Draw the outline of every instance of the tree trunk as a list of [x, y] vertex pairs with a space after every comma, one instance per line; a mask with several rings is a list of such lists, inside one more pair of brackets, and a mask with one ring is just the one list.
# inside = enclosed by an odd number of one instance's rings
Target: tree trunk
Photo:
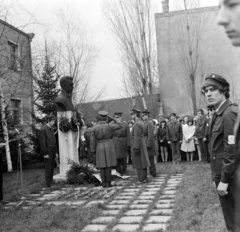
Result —
[[195, 78], [191, 78], [190, 76], [191, 80], [191, 95], [193, 110], [193, 114], [196, 115], [197, 111], [197, 102], [196, 98], [195, 83]]
[[1, 115], [3, 131], [5, 143], [5, 147], [6, 155], [7, 162], [8, 172], [11, 172], [12, 170], [12, 164], [10, 151], [9, 144], [9, 135], [7, 126], [7, 122], [6, 118], [5, 109], [4, 95], [2, 89], [2, 84], [0, 81], [0, 90], [1, 106]]

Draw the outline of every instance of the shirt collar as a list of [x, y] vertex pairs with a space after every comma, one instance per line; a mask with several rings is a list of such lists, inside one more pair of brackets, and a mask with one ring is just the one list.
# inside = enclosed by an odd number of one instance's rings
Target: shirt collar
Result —
[[226, 100], [222, 102], [217, 109], [215, 109], [216, 112], [220, 112], [219, 111], [221, 107], [227, 100]]

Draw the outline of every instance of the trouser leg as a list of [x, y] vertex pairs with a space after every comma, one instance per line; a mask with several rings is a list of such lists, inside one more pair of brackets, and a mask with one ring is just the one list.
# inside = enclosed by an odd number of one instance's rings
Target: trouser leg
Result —
[[229, 231], [233, 232], [234, 230], [234, 215], [235, 209], [234, 192], [234, 188], [233, 183], [229, 183], [228, 190], [227, 188], [228, 194], [224, 196], [219, 196], [220, 201], [223, 214], [226, 226], [228, 231], [231, 232]]
[[3, 200], [3, 173], [2, 175], [3, 170], [2, 163], [2, 158], [0, 153], [0, 201]]
[[156, 171], [154, 159], [154, 156], [150, 157], [149, 158], [150, 164], [149, 171], [152, 176], [156, 176]]
[[109, 167], [107, 168], [106, 169], [106, 187], [112, 187], [111, 184], [111, 169], [113, 168]]
[[207, 161], [207, 158], [204, 145], [203, 138], [199, 138], [198, 140], [199, 144], [200, 152], [201, 150], [202, 161]]
[[235, 198], [234, 197], [235, 201], [234, 201], [235, 203], [235, 218], [234, 216], [235, 222], [235, 232], [240, 231], [240, 167], [239, 164], [235, 172], [235, 190], [234, 194]]
[[51, 160], [51, 181], [53, 182], [54, 169], [55, 165], [55, 159], [56, 155], [54, 155], [56, 154], [52, 155]]
[[175, 163], [177, 160], [176, 147], [176, 142], [175, 141], [171, 141], [171, 145], [170, 143], [171, 147], [172, 155], [172, 159]]
[[123, 158], [122, 163], [122, 169], [123, 175], [126, 171], [127, 167], [127, 158], [125, 158], [127, 157]]
[[116, 171], [121, 174], [122, 174], [122, 167], [121, 162], [121, 158], [119, 158], [118, 160], [117, 158]]
[[50, 187], [52, 183], [52, 158], [51, 156], [47, 159], [48, 158], [44, 158], [45, 170], [45, 178], [47, 187]]
[[180, 162], [181, 160], [180, 146], [180, 141], [177, 141], [175, 146], [177, 157], [177, 162]]
[[105, 168], [100, 168], [100, 175], [102, 182], [102, 183], [106, 181], [105, 174]]

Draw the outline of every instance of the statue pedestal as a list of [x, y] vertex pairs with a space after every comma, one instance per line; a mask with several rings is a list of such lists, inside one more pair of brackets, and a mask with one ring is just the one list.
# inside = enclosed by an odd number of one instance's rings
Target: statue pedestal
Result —
[[77, 146], [78, 146], [79, 139], [77, 138], [78, 136], [76, 132], [71, 131], [71, 130], [66, 133], [63, 133], [63, 132], [59, 130], [59, 120], [62, 116], [63, 117], [70, 119], [72, 117], [73, 113], [72, 111], [67, 111], [63, 112], [57, 112], [58, 124], [58, 136], [59, 148], [59, 152], [60, 166], [59, 164], [60, 173], [54, 176], [53, 179], [55, 182], [66, 180], [66, 172], [69, 170], [70, 166], [68, 163], [68, 159], [72, 160], [77, 163], [79, 163], [78, 152]]

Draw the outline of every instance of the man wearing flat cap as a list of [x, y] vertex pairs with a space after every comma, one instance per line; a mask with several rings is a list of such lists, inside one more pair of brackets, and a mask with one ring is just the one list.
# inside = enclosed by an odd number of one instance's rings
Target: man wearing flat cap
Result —
[[58, 152], [57, 150], [57, 146], [56, 139], [54, 134], [53, 125], [54, 125], [56, 120], [56, 116], [50, 115], [48, 116], [47, 117], [47, 124], [40, 129], [39, 136], [39, 141], [41, 152], [44, 158], [45, 170], [45, 178], [47, 187], [51, 187], [53, 183], [53, 176], [54, 170], [55, 158]]
[[[91, 137], [90, 141], [91, 151], [95, 156], [96, 153], [96, 167], [100, 169], [100, 173], [102, 181], [102, 187], [106, 188], [111, 187], [111, 173], [112, 167], [116, 166], [117, 162], [116, 156], [112, 139], [114, 131], [123, 127], [122, 123], [119, 119], [108, 116], [108, 112], [106, 111], [99, 111], [98, 114], [98, 122], [92, 129]], [[113, 121], [116, 123], [108, 123], [108, 121]]]
[[[240, 0], [232, 1], [219, 0], [219, 7], [218, 24], [224, 27], [227, 35], [231, 41], [234, 46], [239, 47], [240, 45]], [[234, 131], [236, 132], [234, 133], [235, 139], [235, 163], [236, 168], [235, 173], [235, 227], [235, 231], [240, 231], [240, 176], [240, 107], [238, 113], [238, 118], [236, 122]]]
[[234, 151], [235, 144], [234, 137], [234, 125], [237, 119], [238, 109], [234, 103], [233, 105], [229, 99], [230, 96], [229, 91], [229, 83], [222, 76], [215, 74], [211, 74], [206, 78], [202, 88], [203, 93], [208, 101], [208, 104], [214, 106], [216, 114], [215, 112], [209, 126], [209, 148], [211, 164], [212, 174], [212, 178], [216, 186], [220, 201], [226, 225], [228, 231], [234, 231], [234, 209], [235, 205], [234, 198], [234, 193], [235, 189], [234, 180], [235, 156]]
[[155, 177], [157, 176], [156, 171], [154, 159], [154, 156], [156, 156], [158, 151], [157, 150], [156, 141], [155, 143], [154, 135], [154, 131], [155, 129], [153, 121], [150, 117], [149, 119], [150, 112], [148, 110], [144, 110], [143, 112], [142, 110], [142, 118], [145, 124], [144, 125], [144, 138], [147, 148], [148, 155], [150, 163], [149, 171], [152, 176]]
[[176, 115], [175, 113], [171, 113], [170, 116], [170, 122], [167, 123], [166, 138], [168, 142], [170, 145], [172, 151], [172, 155], [173, 163], [179, 164], [180, 160], [181, 162], [180, 147], [180, 142], [183, 138], [182, 126], [180, 122], [176, 120]]
[[128, 151], [130, 150], [131, 146], [130, 130], [128, 124], [123, 121], [122, 120], [122, 113], [120, 112], [116, 112], [113, 117], [119, 119], [122, 123], [122, 128], [119, 129], [114, 131], [113, 134], [113, 140], [115, 152], [116, 153], [117, 163], [116, 169], [118, 173], [123, 174], [126, 172], [126, 168], [127, 164], [126, 163], [126, 159], [128, 155]]
[[132, 158], [133, 168], [135, 168], [137, 172], [138, 179], [138, 183], [137, 181], [136, 184], [140, 184], [147, 183], [147, 168], [150, 167], [149, 157], [148, 156], [146, 144], [143, 137], [144, 133], [144, 123], [141, 118], [141, 114], [140, 110], [136, 109], [133, 109], [131, 114], [132, 118], [135, 122], [132, 129], [131, 133], [132, 141]]

